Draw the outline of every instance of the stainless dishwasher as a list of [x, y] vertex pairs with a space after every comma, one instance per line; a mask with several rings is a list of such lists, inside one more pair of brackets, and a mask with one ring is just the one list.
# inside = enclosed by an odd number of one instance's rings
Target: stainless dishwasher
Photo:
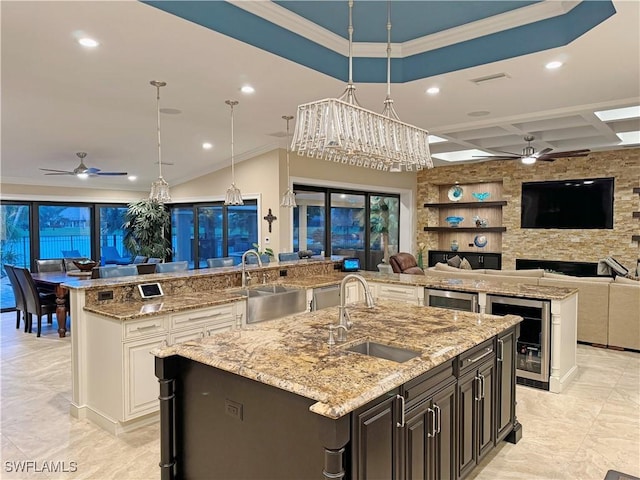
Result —
[[478, 312], [478, 297], [477, 293], [471, 293], [454, 291], [431, 289], [425, 289], [424, 305], [428, 306], [436, 307], [473, 312]]
[[332, 286], [321, 287], [313, 289], [313, 296], [311, 308], [312, 311], [318, 310], [329, 307], [340, 305], [340, 285], [330, 285]]

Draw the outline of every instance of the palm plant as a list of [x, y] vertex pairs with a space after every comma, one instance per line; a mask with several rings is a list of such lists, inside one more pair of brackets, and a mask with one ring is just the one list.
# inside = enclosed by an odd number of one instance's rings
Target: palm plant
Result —
[[172, 251], [169, 239], [170, 227], [170, 216], [164, 205], [154, 200], [144, 199], [129, 203], [125, 218], [125, 222], [122, 227], [125, 233], [123, 241], [126, 249], [134, 256], [158, 257], [164, 259], [171, 256]]

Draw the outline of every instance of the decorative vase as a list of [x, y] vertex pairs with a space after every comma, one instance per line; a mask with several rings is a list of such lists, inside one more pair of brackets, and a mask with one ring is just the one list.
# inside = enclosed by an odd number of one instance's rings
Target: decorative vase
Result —
[[423, 252], [421, 251], [419, 251], [417, 255], [417, 264], [420, 268], [424, 268], [423, 263]]
[[458, 251], [459, 245], [458, 241], [456, 240], [452, 240], [450, 245], [451, 251], [456, 252]]

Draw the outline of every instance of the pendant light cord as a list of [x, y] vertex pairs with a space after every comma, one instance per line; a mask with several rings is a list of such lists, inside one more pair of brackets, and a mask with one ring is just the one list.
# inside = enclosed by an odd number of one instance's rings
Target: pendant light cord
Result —
[[226, 100], [225, 103], [230, 106], [231, 112], [231, 158], [232, 180], [232, 184], [235, 185], [235, 181], [234, 150], [234, 106], [240, 102], [233, 100]]
[[162, 178], [162, 170], [161, 147], [161, 131], [160, 108], [160, 85], [156, 85], [157, 91], [157, 126], [158, 148], [158, 157], [159, 173], [159, 177]]
[[387, 99], [391, 99], [391, 20], [390, 15], [391, 7], [390, 0], [388, 0], [387, 19], [387, 50], [386, 48], [387, 56]]
[[288, 116], [286, 115], [281, 117], [286, 120], [286, 124], [287, 142], [286, 146], [287, 174], [287, 188], [291, 188], [290, 175], [290, 153], [289, 149], [290, 135], [289, 123], [293, 116]]

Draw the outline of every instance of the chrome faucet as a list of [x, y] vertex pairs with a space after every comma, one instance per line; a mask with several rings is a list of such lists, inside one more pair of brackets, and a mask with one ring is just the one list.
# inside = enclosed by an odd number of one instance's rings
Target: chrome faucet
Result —
[[260, 256], [256, 250], [248, 250], [243, 253], [241, 262], [242, 264], [242, 276], [241, 285], [243, 288], [247, 286], [247, 279], [250, 278], [250, 274], [246, 270], [246, 266], [245, 262], [247, 254], [254, 254], [257, 258], [259, 267], [262, 267], [262, 262]]
[[361, 275], [355, 274], [347, 274], [342, 280], [340, 287], [339, 325], [336, 327], [338, 330], [338, 342], [342, 342], [346, 341], [346, 332], [353, 327], [346, 305], [346, 284], [351, 280], [357, 280], [362, 284], [364, 291], [366, 304], [369, 309], [375, 306], [373, 298], [368, 283]]

